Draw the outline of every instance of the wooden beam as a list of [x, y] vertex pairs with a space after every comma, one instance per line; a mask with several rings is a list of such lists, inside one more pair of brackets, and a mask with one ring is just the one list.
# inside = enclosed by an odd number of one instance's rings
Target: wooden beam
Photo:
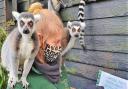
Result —
[[[64, 2], [67, 6], [68, 7], [75, 6], [73, 5], [78, 5], [80, 2], [80, 0], [63, 0]], [[99, 0], [97, 0], [86, 0], [86, 2], [95, 2]]]
[[5, 8], [4, 1], [1, 1], [0, 4], [0, 9]]
[[83, 64], [79, 63], [69, 62], [67, 62], [65, 63], [68, 68], [72, 68], [76, 69], [76, 73], [74, 73], [74, 75], [85, 78], [86, 79], [95, 80], [95, 82], [97, 78], [97, 74], [99, 70], [103, 70], [104, 71], [112, 74], [119, 77], [126, 79], [128, 79], [128, 74], [127, 76], [128, 72], [121, 71], [117, 70], [109, 69], [96, 66]]
[[66, 60], [72, 61], [77, 63], [81, 63], [84, 64], [97, 66], [110, 69], [117, 70], [127, 71], [128, 73], [128, 55], [126, 54], [116, 53], [108, 52], [92, 51], [87, 50], [86, 52], [82, 51], [83, 50], [71, 49], [73, 50], [69, 51], [65, 57]]
[[17, 11], [17, 0], [12, 0], [12, 10]]
[[96, 82], [88, 79], [83, 78], [69, 74], [68, 77], [70, 86], [74, 87], [76, 89], [87, 89], [88, 86], [95, 86], [96, 84]]
[[[128, 53], [128, 36], [87, 36], [85, 37], [85, 41], [87, 48], [88, 49], [95, 50], [106, 51], [117, 52]], [[82, 49], [77, 39], [75, 46], [74, 44], [74, 48], [77, 48]]]
[[6, 21], [6, 17], [4, 16], [0, 16], [0, 24], [4, 23]]
[[[113, 18], [99, 19], [90, 20], [86, 20], [86, 24], [87, 26], [85, 30], [86, 35], [128, 35], [128, 29], [127, 25], [128, 17], [119, 17], [117, 18]], [[66, 21], [64, 24], [66, 25]]]
[[5, 9], [6, 8], [1, 8], [0, 11], [0, 16], [4, 16], [6, 14], [4, 13], [5, 11], [4, 12]]

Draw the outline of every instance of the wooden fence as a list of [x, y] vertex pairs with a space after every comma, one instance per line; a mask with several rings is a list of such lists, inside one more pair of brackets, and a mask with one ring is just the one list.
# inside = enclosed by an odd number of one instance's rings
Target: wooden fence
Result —
[[[127, 0], [110, 0], [102, 1], [104, 0], [96, 2], [90, 3], [88, 3], [85, 7], [85, 11], [87, 28], [85, 29], [86, 37], [85, 35], [85, 40], [87, 48], [87, 52], [83, 52], [81, 46], [80, 48], [79, 42], [77, 42], [72, 50], [67, 54], [66, 59], [67, 59], [66, 64], [69, 69], [70, 67], [69, 74], [70, 84], [78, 89], [86, 89], [87, 86], [96, 84], [97, 74], [98, 70], [102, 70], [123, 78], [128, 79], [128, 4]], [[75, 21], [77, 20], [78, 8], [78, 4], [80, 0], [64, 0], [69, 3], [67, 8], [62, 10], [61, 12], [61, 16], [65, 24], [70, 20], [71, 21]]]

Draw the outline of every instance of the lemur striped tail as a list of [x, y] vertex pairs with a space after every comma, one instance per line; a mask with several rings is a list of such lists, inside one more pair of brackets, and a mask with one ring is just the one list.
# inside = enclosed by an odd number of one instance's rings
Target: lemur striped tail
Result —
[[80, 0], [79, 6], [78, 19], [79, 20], [81, 21], [79, 22], [85, 23], [85, 16], [84, 12], [85, 8], [85, 0]]
[[85, 0], [80, 0], [79, 6], [78, 19], [80, 22], [81, 26], [81, 30], [79, 38], [80, 45], [82, 46], [84, 50], [86, 49], [85, 44], [84, 38], [85, 32], [84, 30], [86, 26], [85, 19], [85, 11], [84, 13], [85, 9], [85, 4], [86, 6]]

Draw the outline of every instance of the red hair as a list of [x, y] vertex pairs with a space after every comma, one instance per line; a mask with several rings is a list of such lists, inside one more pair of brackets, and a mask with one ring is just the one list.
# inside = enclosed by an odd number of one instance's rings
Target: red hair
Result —
[[37, 34], [38, 34], [40, 42], [40, 49], [38, 54], [37, 57], [41, 63], [45, 62], [41, 59], [43, 59], [43, 50], [41, 50], [45, 48], [45, 42], [49, 43], [53, 45], [60, 46], [62, 46], [62, 48], [66, 45], [67, 41], [68, 40], [62, 38], [66, 38], [66, 36], [63, 25], [62, 21], [60, 19], [54, 12], [50, 11], [47, 9], [42, 8], [40, 3], [39, 2], [32, 4], [29, 9], [29, 13], [30, 12], [34, 14], [40, 14], [42, 18], [36, 23]]

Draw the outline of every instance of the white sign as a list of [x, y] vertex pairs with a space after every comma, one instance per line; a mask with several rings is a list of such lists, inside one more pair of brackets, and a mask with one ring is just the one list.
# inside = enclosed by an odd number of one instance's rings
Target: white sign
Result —
[[98, 75], [97, 84], [99, 86], [103, 86], [104, 88], [105, 89], [128, 89], [128, 80], [126, 80], [116, 76], [110, 74], [100, 70]]

